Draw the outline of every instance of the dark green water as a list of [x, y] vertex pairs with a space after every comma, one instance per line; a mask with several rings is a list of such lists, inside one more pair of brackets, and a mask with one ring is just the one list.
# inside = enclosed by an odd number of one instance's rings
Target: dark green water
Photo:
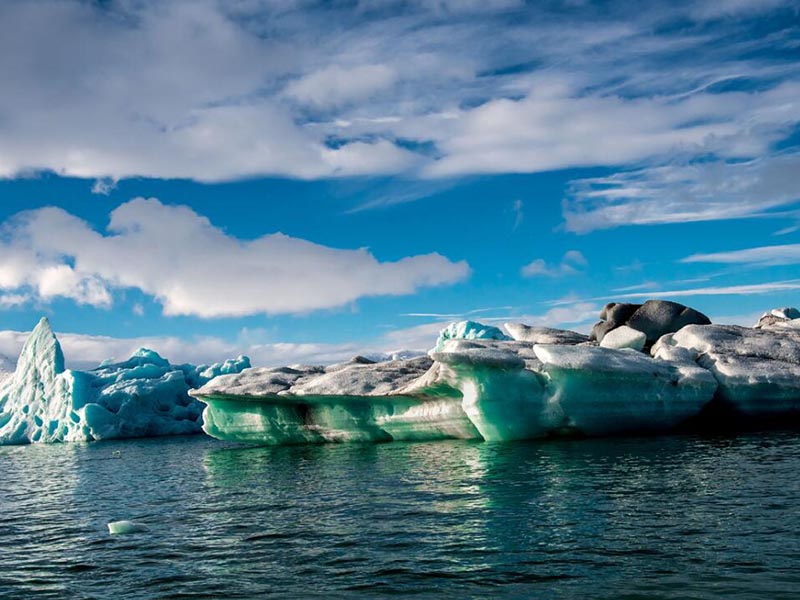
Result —
[[[266, 448], [237, 447], [202, 437], [0, 448], [0, 596], [11, 598], [118, 598], [383, 597], [391, 595], [433, 598], [800, 598], [800, 433], [772, 432], [725, 437], [690, 436], [495, 444], [468, 442], [365, 444]], [[105, 523], [126, 518], [148, 525], [147, 533], [110, 537]]]

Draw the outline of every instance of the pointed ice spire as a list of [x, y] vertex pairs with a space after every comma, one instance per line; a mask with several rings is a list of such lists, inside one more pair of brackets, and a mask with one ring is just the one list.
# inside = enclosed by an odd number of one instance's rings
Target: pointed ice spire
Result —
[[18, 381], [22, 379], [28, 381], [32, 379], [44, 382], [54, 381], [56, 375], [65, 370], [63, 353], [60, 344], [52, 330], [47, 317], [42, 318], [26, 340], [17, 363], [15, 374]]

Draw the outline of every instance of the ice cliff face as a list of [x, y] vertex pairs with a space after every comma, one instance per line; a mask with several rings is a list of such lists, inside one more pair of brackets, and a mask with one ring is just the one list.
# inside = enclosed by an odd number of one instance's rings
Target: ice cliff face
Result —
[[[676, 303], [649, 302], [642, 305], [609, 305], [604, 309], [603, 344], [572, 332], [514, 324], [506, 326], [513, 340], [495, 328], [472, 322], [454, 323], [443, 331], [428, 358], [373, 364], [360, 360], [338, 366], [243, 370], [240, 374], [219, 377], [191, 394], [206, 403], [204, 430], [218, 438], [271, 444], [331, 441], [466, 438], [493, 440], [528, 439], [566, 434], [600, 436], [624, 433], [668, 431], [702, 414], [711, 419], [727, 419], [732, 412], [745, 418], [800, 416], [800, 334], [785, 325], [761, 329], [686, 323], [707, 320], [703, 315]], [[784, 308], [778, 318], [790, 322], [795, 312]], [[667, 332], [648, 350], [653, 334]]]
[[152, 350], [140, 349], [125, 362], [104, 364], [94, 370], [86, 372], [65, 369], [63, 353], [47, 319], [43, 318], [30, 335], [23, 348], [13, 374], [0, 380], [0, 445], [36, 442], [86, 441], [115, 438], [198, 433], [201, 429], [202, 405], [187, 394], [190, 389], [204, 384], [219, 374], [237, 372], [251, 365], [245, 357], [211, 366], [173, 365]]

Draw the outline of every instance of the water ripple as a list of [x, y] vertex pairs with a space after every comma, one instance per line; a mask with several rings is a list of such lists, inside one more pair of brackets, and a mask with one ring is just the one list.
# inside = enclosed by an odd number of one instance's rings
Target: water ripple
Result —
[[[643, 439], [581, 440], [510, 444], [462, 442], [257, 448], [235, 446], [200, 437], [27, 447], [0, 450], [0, 598], [304, 598], [412, 596], [420, 598], [468, 597], [629, 598], [796, 598], [800, 583], [800, 501], [800, 436], [795, 432], [772, 432], [725, 437], [684, 436]], [[122, 518], [146, 524], [147, 533], [109, 537], [105, 524]]]

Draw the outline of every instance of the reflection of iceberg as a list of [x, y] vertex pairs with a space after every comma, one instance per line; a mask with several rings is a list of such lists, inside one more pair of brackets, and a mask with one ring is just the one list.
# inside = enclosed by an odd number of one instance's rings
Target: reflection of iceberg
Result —
[[141, 349], [124, 362], [104, 364], [90, 372], [66, 370], [62, 350], [46, 319], [42, 319], [26, 341], [14, 372], [0, 381], [0, 443], [59, 442], [196, 433], [200, 431], [202, 405], [187, 394], [190, 388], [202, 385], [220, 373], [233, 373], [250, 366], [246, 357], [211, 366], [173, 365], [151, 350]]
[[[272, 444], [337, 441], [380, 441], [455, 438], [494, 440], [527, 439], [566, 434], [598, 436], [631, 432], [668, 431], [702, 413], [711, 420], [729, 417], [730, 410], [752, 418], [800, 413], [800, 334], [785, 328], [772, 330], [710, 325], [688, 325], [661, 337], [648, 354], [632, 348], [606, 348], [567, 332], [535, 331], [517, 326], [512, 329], [518, 339], [510, 339], [494, 328], [470, 322], [447, 327], [429, 357], [377, 363], [361, 359], [329, 367], [288, 367], [273, 369], [247, 369], [238, 374], [222, 376], [190, 394], [206, 402], [204, 431], [221, 439]], [[561, 344], [539, 344], [523, 339], [546, 335], [548, 339], [568, 342]]]

